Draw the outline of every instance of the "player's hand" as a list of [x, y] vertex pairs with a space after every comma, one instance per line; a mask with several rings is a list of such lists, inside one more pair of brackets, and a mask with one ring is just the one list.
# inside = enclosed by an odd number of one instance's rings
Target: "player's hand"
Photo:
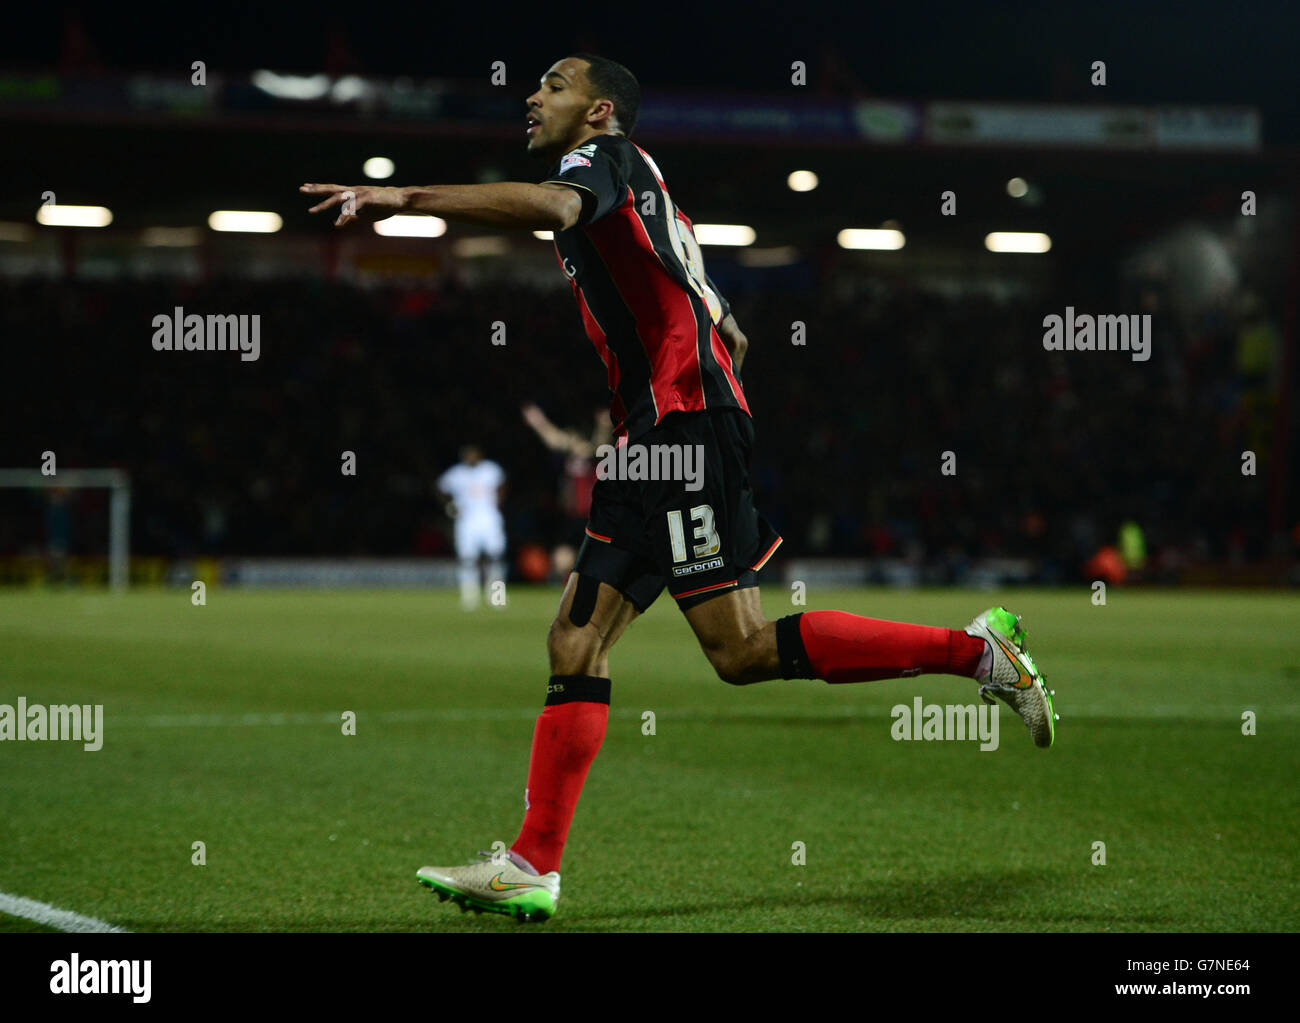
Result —
[[454, 502], [449, 500], [444, 505], [444, 511], [449, 519], [454, 519], [458, 517], [459, 511]]
[[741, 367], [749, 346], [746, 337], [739, 327], [733, 315], [728, 314], [718, 326], [718, 332], [731, 356], [734, 369], [737, 374], [741, 372]]
[[534, 403], [529, 403], [521, 406], [521, 412], [524, 419], [530, 426], [539, 431], [542, 430], [547, 422], [547, 418], [540, 408]]
[[392, 216], [405, 208], [405, 190], [399, 187], [379, 186], [350, 186], [308, 183], [300, 186], [300, 193], [327, 197], [308, 211], [313, 214], [337, 207], [341, 208], [335, 223], [334, 227], [343, 227], [357, 219], [376, 221]]

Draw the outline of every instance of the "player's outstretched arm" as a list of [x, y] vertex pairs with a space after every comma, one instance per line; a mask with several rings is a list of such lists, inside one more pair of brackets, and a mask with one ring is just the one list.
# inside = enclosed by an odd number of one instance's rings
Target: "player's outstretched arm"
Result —
[[748, 348], [748, 342], [746, 336], [740, 330], [733, 315], [729, 314], [718, 324], [718, 332], [731, 357], [736, 372], [740, 373], [742, 363]]
[[548, 448], [581, 457], [592, 457], [595, 453], [595, 445], [573, 431], [563, 429], [553, 424], [538, 406], [530, 403], [522, 406], [521, 411], [524, 419]]
[[357, 219], [376, 221], [400, 213], [426, 214], [475, 225], [510, 229], [563, 231], [577, 224], [582, 208], [581, 199], [574, 190], [563, 185], [516, 182], [499, 182], [473, 185], [438, 185], [421, 187], [355, 186], [310, 183], [300, 186], [301, 193], [325, 198], [309, 210], [312, 214], [336, 208], [340, 210], [334, 226], [343, 227]]

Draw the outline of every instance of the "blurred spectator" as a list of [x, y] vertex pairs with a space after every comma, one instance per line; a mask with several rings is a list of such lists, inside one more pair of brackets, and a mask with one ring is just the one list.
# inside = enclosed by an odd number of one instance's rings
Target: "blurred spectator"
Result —
[[[558, 422], [580, 426], [605, 396], [603, 367], [587, 342], [562, 280], [547, 288], [467, 286], [450, 276], [436, 286], [353, 287], [310, 280], [181, 282], [24, 280], [0, 283], [0, 324], [6, 337], [26, 339], [9, 352], [9, 392], [0, 412], [0, 465], [32, 465], [40, 450], [57, 450], [60, 467], [123, 467], [133, 479], [133, 549], [155, 555], [387, 555], [448, 552], [447, 526], [429, 516], [430, 483], [471, 436], [495, 453], [513, 482], [506, 530], [514, 543], [552, 544], [572, 532], [576, 504], [556, 483], [564, 455], [549, 456], [519, 416], [520, 405], [540, 400]], [[1140, 521], [1157, 568], [1204, 558], [1256, 560], [1269, 552], [1262, 479], [1271, 420], [1249, 410], [1275, 400], [1274, 321], [1260, 299], [1183, 323], [1162, 315], [1150, 364], [1134, 363], [1126, 353], [1045, 352], [1041, 346], [1043, 310], [1125, 308], [1117, 295], [1005, 294], [929, 285], [830, 260], [814, 287], [724, 287], [752, 343], [743, 378], [757, 427], [753, 479], [759, 506], [788, 539], [786, 555], [900, 556], [950, 572], [989, 554], [1040, 558], [1074, 579], [1121, 522]], [[150, 347], [151, 318], [176, 306], [198, 313], [261, 314], [261, 359], [249, 363], [225, 352], [157, 352]], [[33, 542], [29, 513], [8, 497], [0, 507], [0, 554], [19, 553]], [[102, 554], [102, 529], [76, 526], [69, 554]], [[508, 348], [486, 344], [485, 323], [515, 323]], [[809, 344], [794, 347], [776, 326], [806, 321]], [[1259, 448], [1261, 477], [1241, 476], [1241, 451]], [[1141, 306], [1162, 301], [1156, 280], [1144, 282]], [[340, 455], [356, 452], [357, 475], [340, 474]], [[945, 450], [956, 454], [956, 475], [939, 472]]]

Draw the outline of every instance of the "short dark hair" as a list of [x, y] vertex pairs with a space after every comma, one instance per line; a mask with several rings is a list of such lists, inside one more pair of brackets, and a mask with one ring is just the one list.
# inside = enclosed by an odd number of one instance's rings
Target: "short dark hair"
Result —
[[619, 127], [625, 134], [630, 136], [637, 120], [640, 103], [640, 87], [638, 81], [629, 69], [613, 60], [589, 53], [575, 53], [572, 57], [586, 61], [588, 65], [587, 76], [597, 93], [597, 97], [611, 100]]

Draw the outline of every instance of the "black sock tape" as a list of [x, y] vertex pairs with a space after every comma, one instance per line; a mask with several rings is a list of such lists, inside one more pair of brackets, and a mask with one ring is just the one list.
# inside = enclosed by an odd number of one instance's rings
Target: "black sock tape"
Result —
[[575, 702], [589, 702], [609, 704], [611, 692], [611, 679], [581, 675], [552, 675], [547, 686], [546, 706]]
[[817, 677], [810, 664], [800, 631], [800, 620], [802, 612], [781, 618], [776, 621], [776, 643], [783, 679], [811, 679]]

